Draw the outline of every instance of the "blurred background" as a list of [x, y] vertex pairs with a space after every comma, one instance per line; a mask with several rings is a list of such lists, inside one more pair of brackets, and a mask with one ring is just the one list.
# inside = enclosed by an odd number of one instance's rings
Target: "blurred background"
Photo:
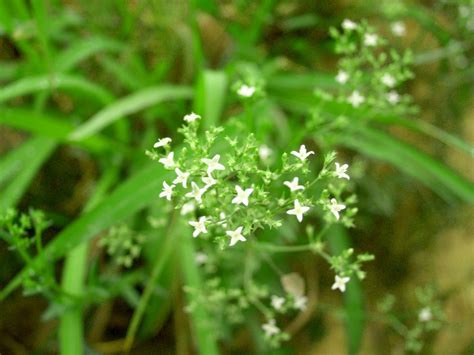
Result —
[[[110, 191], [148, 164], [144, 151], [159, 137], [175, 136], [183, 115], [192, 109], [223, 124], [240, 110], [239, 102], [229, 92], [240, 68], [249, 68], [264, 85], [271, 104], [262, 104], [257, 137], [278, 146], [291, 141], [291, 136], [308, 116], [314, 89], [332, 90], [339, 57], [334, 51], [334, 41], [329, 35], [329, 26], [339, 27], [344, 18], [368, 21], [396, 50], [412, 49], [414, 78], [402, 87], [419, 109], [403, 125], [391, 120], [378, 124], [377, 129], [403, 145], [399, 151], [382, 142], [379, 148], [387, 159], [339, 142], [328, 143], [361, 172], [354, 177], [359, 209], [355, 228], [349, 231], [354, 248], [374, 254], [376, 259], [366, 266], [367, 275], [356, 298], [367, 319], [353, 354], [404, 354], [404, 340], [387, 322], [376, 319], [377, 305], [390, 294], [398, 299], [393, 310], [409, 325], [417, 315], [416, 287], [433, 288], [445, 316], [442, 327], [424, 337], [423, 354], [472, 354], [474, 350], [474, 218], [473, 195], [474, 168], [472, 144], [474, 140], [473, 55], [474, 7], [473, 1], [329, 1], [283, 0], [226, 1], [200, 0], [187, 1], [141, 0], [94, 1], [66, 0], [0, 0], [0, 211], [13, 206], [24, 212], [33, 207], [44, 211], [52, 224], [45, 233], [45, 244], [87, 212], [93, 191], [104, 175], [111, 174]], [[44, 295], [25, 296], [18, 288], [0, 302], [0, 354], [57, 354], [58, 309], [52, 309]], [[289, 342], [273, 354], [347, 354], [347, 323], [340, 314], [326, 309], [343, 309], [343, 301], [330, 290], [331, 276], [316, 272], [316, 308]], [[119, 353], [133, 310], [119, 291], [115, 296], [89, 307], [84, 317], [87, 354]], [[195, 353], [185, 315], [176, 317], [171, 306], [131, 352], [137, 354]], [[0, 245], [0, 288], [5, 289], [23, 267], [21, 259], [2, 241]], [[245, 335], [221, 343], [221, 353], [237, 354], [256, 353], [250, 337]], [[298, 270], [325, 268], [307, 256], [288, 261]], [[88, 261], [104, 258], [92, 237]], [[401, 21], [406, 29], [401, 37], [392, 35], [391, 24]], [[59, 279], [64, 266], [61, 258], [55, 266], [55, 274]], [[208, 97], [220, 97], [216, 105], [205, 104]], [[434, 178], [428, 181], [422, 169], [428, 169]], [[185, 301], [181, 295], [175, 299], [182, 308]], [[99, 124], [85, 125], [93, 117]]]

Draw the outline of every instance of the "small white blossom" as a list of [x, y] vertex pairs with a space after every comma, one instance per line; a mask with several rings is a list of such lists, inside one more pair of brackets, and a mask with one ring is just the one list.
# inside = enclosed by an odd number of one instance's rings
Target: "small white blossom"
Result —
[[343, 204], [339, 204], [335, 198], [332, 198], [330, 201], [329, 208], [330, 212], [335, 216], [338, 221], [340, 217], [339, 212], [345, 209], [347, 207]]
[[354, 107], [359, 107], [365, 101], [365, 97], [360, 94], [359, 91], [356, 90], [352, 92], [352, 93], [348, 98], [348, 102]]
[[271, 303], [272, 307], [276, 310], [280, 310], [282, 307], [285, 301], [285, 298], [273, 295], [271, 298]]
[[301, 222], [302, 222], [303, 218], [303, 214], [307, 212], [310, 208], [310, 207], [305, 206], [301, 206], [298, 199], [294, 200], [294, 209], [289, 210], [288, 209], [287, 214], [296, 216], [298, 221]]
[[176, 175], [177, 173], [177, 178], [172, 182], [175, 184], [180, 184], [180, 182], [185, 189], [187, 186], [187, 180], [190, 175], [190, 173], [188, 172], [183, 172], [178, 168], [176, 168], [175, 171]]
[[342, 23], [342, 28], [346, 30], [353, 30], [357, 28], [357, 23], [354, 22], [349, 19], [344, 19]]
[[187, 193], [185, 196], [188, 197], [193, 198], [199, 203], [203, 202], [202, 201], [202, 197], [203, 193], [207, 190], [203, 189], [199, 188], [199, 187], [195, 182], [191, 182], [191, 185], [192, 191]]
[[349, 77], [348, 73], [345, 71], [340, 70], [337, 75], [336, 77], [336, 81], [340, 83], [340, 84], [344, 84], [348, 81]]
[[220, 212], [219, 216], [220, 220], [218, 224], [219, 224], [226, 228], [227, 227], [226, 218], [226, 214], [224, 212]]
[[171, 186], [166, 183], [166, 181], [163, 181], [163, 190], [160, 194], [159, 196], [160, 198], [163, 197], [167, 199], [169, 201], [171, 200], [171, 196], [173, 191], [174, 185], [171, 185]]
[[171, 169], [175, 166], [174, 159], [174, 153], [172, 152], [170, 152], [167, 156], [159, 159], [159, 162], [163, 164], [166, 169]]
[[155, 148], [158, 148], [163, 146], [167, 146], [172, 140], [171, 138], [167, 137], [159, 139], [158, 139], [156, 143], [152, 146]]
[[400, 96], [397, 92], [392, 90], [386, 94], [387, 100], [390, 104], [394, 105], [398, 103], [400, 100]]
[[246, 85], [245, 84], [241, 86], [240, 87], [237, 92], [238, 94], [239, 95], [243, 97], [252, 97], [255, 92], [255, 87]]
[[378, 42], [378, 38], [377, 34], [373, 34], [367, 33], [364, 37], [364, 45], [369, 46], [376, 46]]
[[217, 154], [211, 159], [206, 158], [200, 159], [208, 166], [207, 171], [207, 172], [209, 175], [215, 170], [225, 170], [225, 167], [221, 164], [219, 162], [220, 156], [221, 155]]
[[304, 190], [304, 186], [300, 185], [298, 185], [299, 183], [299, 179], [300, 178], [296, 177], [290, 182], [291, 181], [285, 181], [284, 184], [285, 185], [290, 188], [291, 191]]
[[190, 123], [196, 121], [197, 119], [201, 119], [201, 116], [193, 112], [192, 112], [189, 114], [185, 115], [183, 119], [187, 122]]
[[350, 281], [350, 277], [341, 277], [337, 275], [335, 277], [335, 281], [331, 288], [333, 290], [338, 289], [342, 292], [345, 292], [346, 288], [346, 284]]
[[391, 75], [387, 73], [386, 73], [382, 76], [381, 81], [382, 83], [388, 87], [389, 87], [391, 88], [395, 86], [396, 82], [395, 78]]
[[268, 322], [262, 325], [262, 328], [265, 334], [265, 336], [270, 338], [271, 337], [280, 333], [280, 329], [277, 327], [274, 319], [270, 319]]
[[233, 246], [239, 241], [246, 241], [246, 239], [241, 233], [243, 229], [242, 225], [235, 230], [233, 231], [226, 231], [226, 234], [231, 237], [230, 244], [228, 245]]
[[336, 166], [335, 174], [338, 178], [343, 179], [343, 178], [349, 180], [350, 180], [350, 176], [346, 173], [349, 166], [346, 164], [340, 165], [340, 164], [336, 162], [335, 164]]
[[396, 36], [400, 37], [406, 34], [406, 27], [404, 23], [400, 21], [396, 21], [398, 22], [394, 22], [391, 26], [391, 32]]
[[181, 215], [183, 215], [183, 216], [192, 212], [195, 211], [196, 207], [193, 201], [191, 201], [189, 202], [184, 204], [181, 209]]
[[248, 207], [249, 200], [248, 200], [250, 195], [251, 195], [254, 190], [253, 188], [249, 188], [244, 190], [238, 185], [235, 186], [235, 187], [237, 194], [233, 199], [232, 202], [234, 204], [243, 204]]
[[205, 187], [206, 189], [216, 184], [218, 182], [210, 175], [209, 175], [201, 178], [201, 179], [205, 185]]
[[199, 234], [203, 233], [203, 234], [207, 233], [207, 229], [206, 228], [205, 223], [207, 220], [208, 219], [204, 216], [201, 216], [198, 221], [189, 221], [188, 223], [195, 229], [193, 233], [193, 237], [196, 238]]
[[299, 149], [299, 151], [291, 151], [291, 154], [295, 156], [301, 160], [301, 161], [305, 161], [307, 157], [311, 155], [312, 154], [316, 154], [312, 151], [310, 151], [308, 152], [305, 146], [306, 145], [301, 145]]
[[421, 309], [418, 315], [418, 318], [420, 322], [427, 322], [431, 320], [432, 320], [432, 313], [430, 309], [431, 308], [426, 307], [422, 309]]
[[268, 160], [270, 156], [271, 156], [273, 152], [269, 147], [265, 145], [261, 145], [259, 148], [259, 156], [262, 161], [264, 161]]
[[307, 301], [308, 301], [307, 297], [303, 296], [299, 296], [295, 298], [294, 303], [294, 307], [299, 310], [304, 311], [307, 307]]
[[197, 252], [195, 255], [195, 260], [196, 264], [201, 265], [205, 264], [207, 262], [208, 258], [207, 254], [206, 254], [202, 252]]

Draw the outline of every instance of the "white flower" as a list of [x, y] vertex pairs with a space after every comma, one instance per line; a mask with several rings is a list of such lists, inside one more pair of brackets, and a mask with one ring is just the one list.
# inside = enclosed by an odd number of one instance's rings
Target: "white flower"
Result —
[[163, 146], [167, 146], [172, 140], [171, 138], [167, 137], [159, 139], [158, 140], [153, 146], [154, 148], [158, 148]]
[[243, 97], [252, 97], [255, 92], [255, 87], [243, 84], [239, 89], [238, 88], [237, 94]]
[[394, 22], [391, 26], [391, 32], [396, 36], [400, 37], [406, 34], [406, 27], [404, 23], [400, 21], [396, 21], [398, 22]]
[[302, 222], [303, 218], [303, 214], [307, 212], [310, 208], [310, 207], [305, 206], [301, 206], [298, 199], [297, 198], [294, 202], [294, 209], [289, 210], [288, 209], [287, 214], [296, 216], [299, 222]]
[[160, 198], [163, 197], [167, 199], [169, 202], [171, 199], [171, 197], [173, 189], [176, 186], [172, 185], [171, 186], [166, 183], [166, 181], [163, 181], [163, 190], [160, 194], [159, 196]]
[[342, 28], [346, 30], [353, 30], [357, 28], [357, 23], [354, 22], [349, 19], [344, 19], [342, 23]]
[[418, 315], [418, 318], [420, 322], [427, 322], [431, 320], [432, 318], [432, 313], [430, 309], [431, 308], [425, 307], [422, 309], [421, 309]]
[[243, 227], [241, 226], [236, 229], [237, 230], [231, 231], [226, 231], [226, 234], [231, 237], [230, 244], [228, 245], [233, 246], [239, 241], [246, 241], [246, 238], [241, 234]]
[[395, 86], [396, 82], [395, 78], [391, 75], [387, 73], [386, 73], [382, 76], [381, 81], [382, 83], [388, 87], [393, 88], [391, 87]]
[[197, 252], [195, 255], [195, 260], [196, 264], [201, 265], [205, 264], [207, 262], [208, 258], [207, 254], [206, 254], [202, 252]]
[[295, 156], [301, 160], [302, 161], [306, 160], [306, 158], [312, 154], [316, 154], [312, 151], [310, 151], [308, 152], [305, 146], [306, 145], [301, 145], [299, 149], [299, 151], [291, 151], [291, 154]]
[[196, 121], [197, 119], [201, 119], [201, 116], [196, 114], [197, 113], [192, 112], [189, 114], [185, 115], [183, 119], [185, 121], [189, 123]]
[[192, 212], [195, 211], [196, 207], [194, 203], [195, 202], [190, 201], [190, 202], [184, 204], [181, 209], [181, 215], [183, 215], [183, 216]]
[[174, 154], [175, 153], [171, 152], [167, 156], [159, 159], [159, 162], [163, 164], [166, 169], [171, 169], [175, 166], [174, 159]]
[[400, 100], [400, 96], [397, 92], [392, 90], [386, 94], [387, 100], [390, 104], [394, 105], [398, 103]]
[[268, 322], [262, 325], [262, 328], [264, 332], [266, 337], [271, 337], [280, 333], [280, 329], [275, 325], [275, 321], [274, 319], [270, 319]]
[[290, 182], [291, 181], [285, 181], [284, 184], [285, 185], [290, 188], [291, 191], [304, 190], [304, 186], [300, 185], [298, 185], [299, 181], [299, 179], [300, 178], [296, 177]]
[[285, 298], [273, 295], [271, 298], [271, 303], [272, 307], [276, 310], [280, 310], [282, 307], [285, 301]]
[[178, 168], [176, 168], [175, 171], [176, 175], [177, 173], [177, 178], [172, 182], [175, 184], [180, 184], [180, 182], [185, 189], [187, 186], [187, 180], [190, 175], [190, 173], [188, 172], [183, 172]]
[[216, 184], [218, 182], [210, 175], [206, 176], [201, 178], [201, 179], [205, 185], [205, 187], [206, 189]]
[[233, 198], [232, 203], [235, 204], [243, 204], [248, 207], [249, 200], [248, 202], [249, 197], [252, 193], [254, 190], [253, 188], [249, 188], [244, 190], [238, 185], [236, 185], [235, 188], [237, 193], [236, 197]]
[[338, 178], [343, 179], [343, 178], [349, 180], [350, 180], [350, 176], [346, 173], [349, 166], [347, 165], [349, 164], [343, 164], [342, 166], [338, 163], [337, 162], [335, 163], [336, 167], [335, 174]]
[[201, 217], [200, 217], [198, 221], [189, 221], [188, 223], [195, 229], [193, 233], [193, 237], [196, 238], [199, 234], [203, 233], [203, 234], [207, 233], [207, 229], [206, 228], [205, 223], [207, 220], [207, 218], [203, 216]]
[[373, 34], [367, 33], [364, 37], [364, 45], [369, 46], [376, 46], [378, 42], [378, 38], [377, 34]]
[[307, 307], [307, 297], [303, 296], [299, 296], [295, 298], [294, 303], [294, 307], [299, 310], [304, 311]]
[[347, 207], [343, 204], [339, 204], [335, 198], [332, 198], [330, 201], [329, 208], [330, 212], [335, 216], [338, 221], [340, 217], [339, 212], [345, 209]]
[[356, 90], [352, 92], [352, 93], [348, 98], [348, 102], [354, 107], [359, 107], [365, 100], [364, 96], [363, 96], [359, 93], [360, 92]]
[[273, 152], [269, 147], [265, 145], [261, 145], [259, 148], [259, 156], [261, 160], [266, 161], [271, 156]]
[[341, 84], [345, 84], [348, 80], [349, 78], [349, 74], [348, 76], [347, 72], [340, 70], [337, 75], [335, 80]]
[[350, 277], [341, 277], [337, 275], [335, 277], [335, 281], [331, 288], [333, 290], [338, 289], [342, 292], [345, 292], [346, 288], [346, 284], [350, 281]]
[[192, 191], [187, 193], [185, 196], [188, 197], [196, 199], [197, 202], [200, 203], [202, 202], [202, 197], [203, 193], [207, 190], [203, 189], [200, 189], [198, 185], [194, 182], [191, 182], [191, 185]]
[[221, 164], [219, 162], [220, 156], [221, 155], [217, 154], [211, 159], [206, 158], [200, 159], [208, 166], [207, 171], [207, 173], [210, 174], [215, 170], [223, 170], [226, 168]]
[[219, 224], [226, 228], [227, 227], [226, 218], [226, 214], [224, 212], [220, 212], [219, 216], [220, 220], [218, 223]]

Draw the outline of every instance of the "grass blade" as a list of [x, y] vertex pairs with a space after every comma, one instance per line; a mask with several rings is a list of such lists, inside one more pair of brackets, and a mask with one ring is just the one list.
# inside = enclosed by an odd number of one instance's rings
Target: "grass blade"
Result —
[[201, 75], [198, 82], [194, 104], [195, 111], [202, 115], [205, 118], [203, 122], [208, 127], [218, 124], [221, 115], [223, 110], [227, 88], [227, 77], [224, 72], [220, 71], [205, 70]]

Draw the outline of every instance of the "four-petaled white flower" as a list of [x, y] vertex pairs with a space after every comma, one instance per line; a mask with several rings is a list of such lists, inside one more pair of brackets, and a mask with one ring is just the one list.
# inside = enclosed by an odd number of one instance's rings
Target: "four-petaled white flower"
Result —
[[255, 87], [243, 84], [239, 89], [238, 88], [237, 94], [243, 97], [252, 97], [255, 92]]
[[163, 164], [166, 169], [171, 169], [175, 166], [174, 159], [174, 153], [172, 152], [170, 152], [167, 156], [159, 159], [159, 162]]
[[421, 309], [418, 315], [418, 318], [420, 322], [427, 322], [431, 320], [432, 318], [432, 313], [430, 309], [431, 308], [425, 307], [422, 309]]
[[312, 151], [307, 151], [305, 145], [301, 145], [299, 149], [299, 151], [291, 151], [291, 154], [295, 156], [301, 160], [301, 161], [305, 161], [307, 157], [311, 155], [312, 154], [316, 154]]
[[204, 216], [201, 216], [198, 221], [189, 221], [188, 223], [195, 229], [193, 233], [193, 237], [196, 238], [199, 234], [203, 233], [203, 234], [207, 233], [207, 229], [206, 228], [205, 223], [207, 220], [208, 219]]
[[376, 46], [378, 42], [378, 38], [377, 34], [366, 33], [364, 37], [364, 45], [369, 46]]
[[285, 185], [290, 188], [291, 191], [304, 190], [304, 186], [300, 185], [298, 185], [299, 183], [299, 179], [300, 178], [296, 177], [290, 182], [291, 181], [285, 181], [284, 184]]
[[191, 182], [191, 185], [192, 191], [187, 193], [185, 196], [188, 197], [196, 199], [197, 202], [200, 203], [202, 202], [202, 197], [203, 193], [207, 190], [203, 189], [199, 188], [199, 187], [195, 182]]
[[205, 187], [206, 189], [216, 184], [218, 182], [210, 175], [209, 175], [201, 178], [201, 179], [205, 185]]
[[262, 325], [262, 328], [265, 334], [265, 336], [269, 338], [280, 333], [280, 329], [276, 326], [276, 323], [274, 319], [269, 319], [268, 322]]
[[269, 147], [265, 145], [261, 145], [259, 148], [259, 156], [261, 160], [266, 161], [271, 156], [273, 152]]
[[329, 208], [330, 212], [335, 216], [338, 221], [340, 217], [339, 212], [345, 209], [347, 207], [343, 204], [339, 204], [335, 198], [332, 198], [330, 201]]
[[175, 172], [177, 175], [176, 179], [172, 182], [175, 184], [180, 184], [180, 182], [185, 189], [187, 186], [187, 180], [190, 175], [190, 173], [188, 172], [182, 172], [178, 167], [177, 169], [176, 167]]
[[271, 298], [271, 303], [272, 307], [276, 310], [280, 310], [282, 307], [285, 301], [285, 298], [273, 295]]
[[156, 143], [152, 146], [155, 148], [158, 148], [163, 146], [167, 146], [172, 140], [171, 138], [167, 137], [159, 139], [158, 139]]
[[395, 78], [390, 74], [386, 73], [382, 76], [381, 81], [382, 83], [388, 87], [392, 88], [393, 87], [395, 86], [396, 82]]
[[352, 93], [348, 98], [348, 102], [354, 107], [359, 107], [365, 101], [365, 97], [360, 94], [359, 91], [356, 90], [352, 92]]
[[345, 292], [346, 288], [346, 284], [350, 281], [350, 277], [341, 277], [337, 275], [335, 277], [335, 281], [331, 288], [333, 290], [338, 289], [342, 292]]
[[171, 200], [171, 196], [173, 191], [174, 185], [171, 185], [171, 186], [166, 183], [166, 181], [163, 181], [163, 190], [160, 194], [159, 196], [160, 198], [164, 197], [165, 198], [169, 201]]
[[400, 37], [406, 34], [406, 27], [404, 23], [400, 21], [396, 21], [398, 22], [394, 22], [391, 26], [391, 32], [396, 36]]
[[343, 178], [349, 180], [350, 180], [350, 176], [346, 173], [349, 166], [346, 164], [340, 165], [340, 164], [336, 162], [335, 164], [336, 166], [335, 174], [338, 178], [343, 179]]
[[208, 167], [207, 169], [207, 173], [210, 174], [215, 170], [225, 170], [225, 167], [221, 164], [219, 162], [220, 156], [221, 155], [217, 154], [211, 159], [205, 158], [201, 159]]
[[348, 81], [349, 77], [348, 73], [345, 71], [340, 70], [337, 75], [336, 77], [336, 81], [340, 83], [340, 84], [344, 84]]
[[230, 244], [228, 245], [233, 246], [239, 241], [246, 241], [246, 238], [241, 234], [243, 227], [241, 226], [236, 229], [237, 230], [231, 231], [226, 231], [226, 234], [231, 237]]
[[243, 204], [247, 207], [249, 202], [249, 197], [252, 193], [254, 190], [253, 188], [249, 188], [244, 190], [238, 185], [235, 186], [235, 187], [237, 194], [233, 199], [232, 202], [234, 204]]
[[398, 103], [400, 100], [400, 96], [397, 92], [392, 90], [386, 94], [387, 100], [390, 104], [394, 105]]
[[294, 209], [292, 209], [287, 211], [287, 214], [296, 216], [298, 221], [301, 222], [302, 222], [303, 218], [303, 214], [307, 212], [310, 208], [311, 207], [303, 206], [301, 205], [298, 199], [294, 200]]
[[184, 204], [181, 209], [181, 215], [183, 215], [183, 216], [192, 212], [195, 211], [196, 207], [193, 201], [191, 201]]
[[344, 19], [342, 23], [342, 28], [346, 30], [353, 30], [357, 28], [357, 23], [354, 22], [349, 19]]
[[196, 121], [197, 119], [201, 119], [201, 116], [193, 112], [192, 112], [189, 114], [185, 115], [183, 119], [187, 122], [190, 123]]
[[303, 296], [297, 296], [294, 301], [294, 307], [299, 310], [304, 311], [307, 307], [307, 301], [308, 301], [307, 297]]

